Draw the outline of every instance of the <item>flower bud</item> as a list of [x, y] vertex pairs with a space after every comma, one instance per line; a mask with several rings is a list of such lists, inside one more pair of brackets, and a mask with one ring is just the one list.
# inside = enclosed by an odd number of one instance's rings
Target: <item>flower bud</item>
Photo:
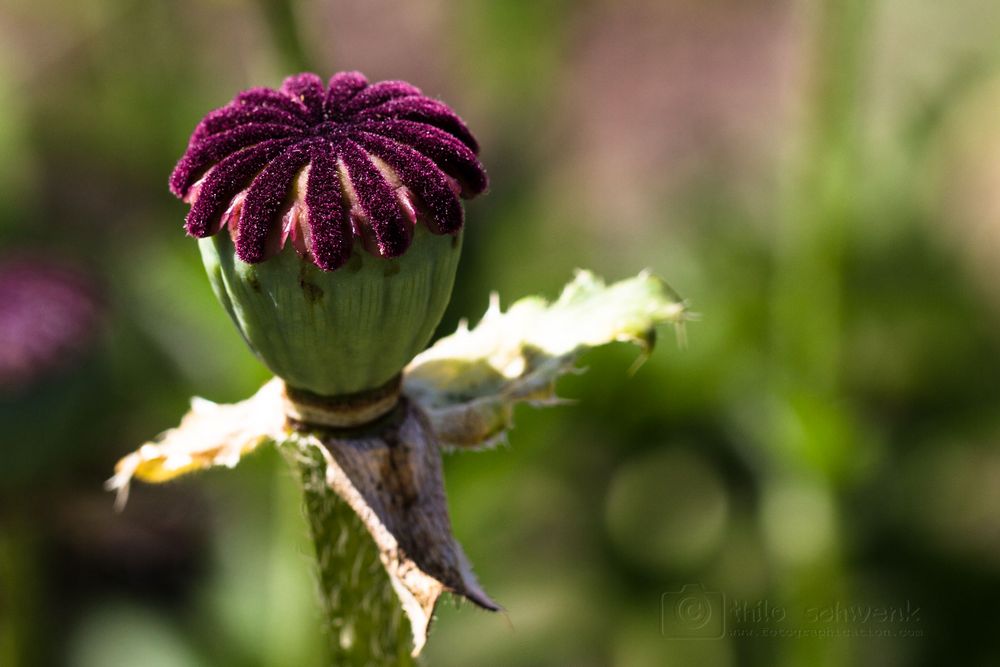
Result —
[[27, 257], [0, 259], [0, 395], [17, 393], [84, 354], [93, 344], [102, 319], [103, 308], [95, 287], [85, 275], [47, 260]]
[[259, 87], [239, 94], [230, 104], [209, 114], [197, 127], [169, 182], [173, 193], [192, 205], [185, 224], [189, 235], [197, 237], [213, 288], [251, 348], [288, 386], [325, 396], [356, 393], [387, 384], [427, 343], [449, 300], [460, 252], [463, 212], [460, 199], [484, 192], [488, 181], [477, 156], [478, 146], [463, 122], [446, 106], [404, 82], [388, 81], [370, 85], [359, 73], [339, 73], [325, 86], [313, 73], [288, 77], [278, 91]]

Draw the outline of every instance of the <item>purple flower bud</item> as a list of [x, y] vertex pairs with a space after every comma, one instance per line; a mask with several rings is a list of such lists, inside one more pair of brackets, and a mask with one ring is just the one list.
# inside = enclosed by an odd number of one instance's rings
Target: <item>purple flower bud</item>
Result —
[[196, 128], [170, 179], [171, 192], [192, 205], [186, 221], [187, 234], [201, 239], [228, 227], [240, 260], [257, 264], [276, 254], [290, 241], [299, 253], [327, 272], [339, 268], [350, 258], [355, 237], [369, 253], [382, 257], [397, 257], [405, 253], [413, 238], [415, 224], [422, 221], [433, 234], [457, 234], [464, 223], [460, 197], [471, 198], [487, 189], [487, 177], [477, 157], [478, 145], [464, 123], [448, 106], [423, 95], [419, 89], [398, 80], [371, 84], [358, 72], [343, 72], [333, 76], [326, 87], [315, 74], [305, 73], [287, 78], [279, 90], [256, 88], [238, 94], [230, 104], [207, 115]]
[[12, 390], [26, 385], [70, 361], [88, 348], [93, 341], [100, 317], [101, 308], [92, 286], [83, 276], [47, 261], [26, 258], [0, 261], [0, 390]]

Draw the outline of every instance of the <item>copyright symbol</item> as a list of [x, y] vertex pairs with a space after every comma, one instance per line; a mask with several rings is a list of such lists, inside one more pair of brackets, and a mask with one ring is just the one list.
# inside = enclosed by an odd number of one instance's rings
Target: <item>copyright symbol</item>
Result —
[[703, 595], [689, 596], [680, 598], [676, 604], [676, 614], [678, 619], [690, 630], [697, 630], [702, 628], [710, 622], [712, 617], [712, 607], [707, 598]]
[[664, 593], [661, 602], [661, 630], [665, 638], [674, 639], [719, 639], [725, 635], [725, 620], [724, 616], [725, 602], [722, 593], [705, 590], [700, 584], [689, 584], [676, 591]]

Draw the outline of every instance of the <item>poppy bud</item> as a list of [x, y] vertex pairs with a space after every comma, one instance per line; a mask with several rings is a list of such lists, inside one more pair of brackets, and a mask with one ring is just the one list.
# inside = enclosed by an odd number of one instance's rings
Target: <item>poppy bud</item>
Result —
[[293, 388], [327, 397], [356, 393], [390, 384], [405, 364], [426, 346], [449, 300], [461, 247], [463, 212], [460, 197], [471, 198], [487, 189], [487, 177], [477, 157], [478, 145], [461, 119], [446, 106], [407, 83], [392, 80], [371, 84], [357, 72], [336, 74], [326, 85], [313, 73], [289, 77], [278, 90], [255, 87], [202, 119], [170, 179], [171, 192], [192, 205], [186, 220], [187, 234], [197, 237], [213, 288], [251, 348], [273, 372]]

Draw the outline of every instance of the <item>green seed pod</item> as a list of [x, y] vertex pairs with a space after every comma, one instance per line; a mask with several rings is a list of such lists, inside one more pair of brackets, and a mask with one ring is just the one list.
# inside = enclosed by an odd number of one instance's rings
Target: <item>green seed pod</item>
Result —
[[274, 374], [284, 379], [290, 386], [326, 396], [356, 393], [386, 384], [427, 345], [449, 301], [461, 250], [461, 235], [433, 235], [419, 226], [409, 251], [401, 257], [386, 260], [357, 249], [343, 268], [326, 273], [288, 247], [266, 262], [254, 265], [239, 260], [228, 233], [199, 240], [202, 257], [214, 290], [249, 346]]

